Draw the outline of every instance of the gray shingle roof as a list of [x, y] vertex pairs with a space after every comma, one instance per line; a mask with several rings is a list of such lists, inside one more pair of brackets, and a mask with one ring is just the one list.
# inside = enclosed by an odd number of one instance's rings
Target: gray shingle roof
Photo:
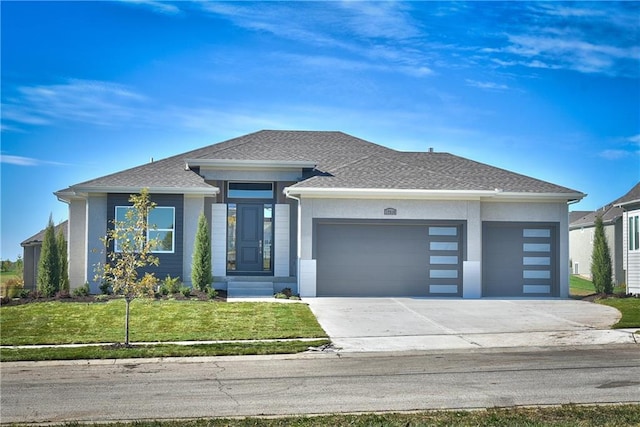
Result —
[[640, 202], [640, 182], [638, 182], [628, 193], [613, 202], [614, 205], [623, 205], [635, 203]]
[[[21, 246], [29, 246], [37, 244], [41, 244], [43, 242], [46, 229], [43, 229], [36, 234], [28, 238], [21, 242]], [[61, 229], [66, 240], [68, 237], [68, 219], [59, 224], [54, 227], [54, 230], [56, 237]]]
[[202, 177], [192, 170], [185, 170], [186, 159], [302, 161], [314, 162], [322, 174], [297, 183], [292, 187], [307, 188], [409, 189], [432, 190], [491, 190], [500, 189], [507, 192], [573, 194], [580, 193], [574, 190], [446, 153], [401, 152], [360, 139], [341, 132], [325, 131], [283, 131], [263, 130], [158, 161], [74, 185], [69, 189], [122, 187], [137, 189], [145, 187], [213, 190]]

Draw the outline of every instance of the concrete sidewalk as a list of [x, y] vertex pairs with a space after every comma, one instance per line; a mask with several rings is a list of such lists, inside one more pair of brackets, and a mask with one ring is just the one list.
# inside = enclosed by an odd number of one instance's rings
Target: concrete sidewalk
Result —
[[575, 300], [543, 299], [483, 299], [477, 300], [402, 298], [305, 298], [321, 325], [331, 338], [336, 348], [343, 352], [362, 352], [491, 348], [563, 346], [614, 344], [631, 344], [640, 342], [640, 337], [633, 336], [636, 330], [613, 330], [609, 328], [620, 319], [620, 313], [611, 307]]

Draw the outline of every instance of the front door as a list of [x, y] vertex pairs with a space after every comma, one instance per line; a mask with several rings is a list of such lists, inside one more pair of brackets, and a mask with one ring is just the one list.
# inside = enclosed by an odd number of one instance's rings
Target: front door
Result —
[[259, 272], [263, 271], [263, 242], [264, 204], [237, 204], [237, 271], [242, 272]]

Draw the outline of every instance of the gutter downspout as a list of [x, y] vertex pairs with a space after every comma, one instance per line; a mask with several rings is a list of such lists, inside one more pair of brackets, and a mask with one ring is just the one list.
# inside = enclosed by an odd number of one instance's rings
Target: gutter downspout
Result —
[[284, 197], [297, 201], [296, 234], [296, 256], [297, 260], [296, 271], [296, 280], [298, 289], [297, 290], [299, 295], [301, 293], [300, 274], [301, 245], [301, 199], [290, 194], [287, 187], [283, 189]]

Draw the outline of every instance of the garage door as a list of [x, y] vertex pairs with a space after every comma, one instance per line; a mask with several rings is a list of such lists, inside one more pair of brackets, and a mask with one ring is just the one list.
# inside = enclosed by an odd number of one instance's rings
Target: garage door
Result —
[[461, 251], [462, 225], [451, 224], [377, 223], [336, 223], [327, 222], [317, 224], [315, 231], [315, 247], [314, 256], [317, 262], [317, 296], [397, 296], [460, 295], [462, 290]]
[[503, 297], [518, 296], [559, 296], [557, 256], [557, 224], [488, 222], [483, 224], [483, 296]]

